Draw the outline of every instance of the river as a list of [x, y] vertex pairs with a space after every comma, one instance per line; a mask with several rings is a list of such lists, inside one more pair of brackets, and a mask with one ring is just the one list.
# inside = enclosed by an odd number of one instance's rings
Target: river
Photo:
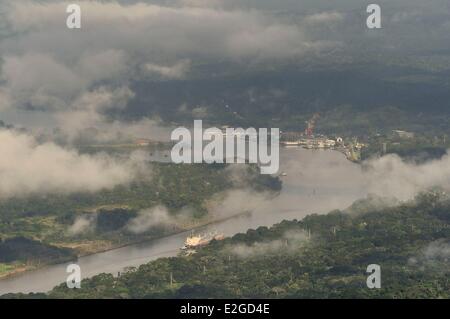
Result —
[[[286, 219], [300, 219], [311, 213], [326, 213], [334, 209], [342, 209], [347, 207], [355, 200], [366, 196], [367, 190], [364, 180], [364, 176], [360, 166], [348, 161], [343, 154], [334, 151], [320, 150], [307, 150], [300, 148], [280, 148], [280, 171], [288, 174], [282, 177], [283, 187], [279, 195], [273, 199], [255, 201], [252, 213], [223, 221], [200, 228], [196, 231], [207, 231], [212, 228], [229, 236], [260, 226], [269, 226]], [[120, 248], [79, 258], [77, 263], [81, 268], [83, 278], [87, 278], [100, 273], [111, 273], [116, 274], [126, 267], [137, 266], [162, 257], [175, 256], [178, 252], [189, 232], [186, 232], [139, 244], [135, 244]], [[40, 269], [23, 273], [16, 276], [0, 280], [0, 294], [11, 293], [45, 292], [50, 290], [55, 286], [65, 281], [67, 276], [66, 268], [69, 263], [50, 266]]]

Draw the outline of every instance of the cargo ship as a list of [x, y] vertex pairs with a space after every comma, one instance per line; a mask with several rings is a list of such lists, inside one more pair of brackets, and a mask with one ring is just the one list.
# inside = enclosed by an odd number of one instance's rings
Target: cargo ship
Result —
[[286, 147], [297, 147], [301, 145], [302, 143], [299, 141], [282, 141], [281, 144]]
[[186, 238], [185, 243], [181, 248], [183, 250], [191, 249], [194, 248], [204, 246], [208, 244], [213, 240], [222, 240], [226, 237], [225, 236], [216, 232], [209, 232], [211, 233], [195, 235], [193, 234], [190, 236]]

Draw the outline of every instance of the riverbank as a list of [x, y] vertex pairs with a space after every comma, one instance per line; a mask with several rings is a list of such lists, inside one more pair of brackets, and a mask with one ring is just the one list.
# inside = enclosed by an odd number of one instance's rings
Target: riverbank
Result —
[[[208, 215], [205, 216], [200, 219], [185, 219], [177, 221], [172, 229], [162, 235], [154, 236], [145, 235], [139, 239], [133, 240], [128, 240], [124, 238], [117, 242], [105, 240], [100, 240], [82, 241], [73, 243], [59, 242], [53, 242], [49, 244], [59, 248], [69, 248], [74, 250], [78, 258], [85, 257], [118, 249], [138, 244], [145, 243], [190, 231], [217, 223], [223, 222], [244, 215], [249, 214], [249, 212], [242, 212], [219, 218]], [[61, 262], [51, 263], [45, 263], [41, 262], [38, 264], [23, 264], [6, 271], [0, 274], [0, 281], [9, 278], [17, 276], [27, 272], [38, 270], [49, 266], [61, 264]], [[346, 156], [338, 150], [332, 149], [307, 149], [300, 147], [285, 147], [284, 151], [296, 153], [299, 152], [306, 152], [312, 154], [318, 151], [322, 151], [325, 153], [334, 153]], [[293, 176], [289, 173], [288, 180]], [[278, 196], [278, 193], [274, 193], [274, 197]], [[74, 261], [73, 259], [65, 261], [66, 262]], [[282, 179], [286, 181], [286, 176]]]
[[[157, 240], [191, 231], [194, 231], [199, 228], [208, 226], [242, 216], [249, 214], [249, 212], [242, 212], [237, 214], [228, 216], [223, 218], [207, 219], [197, 223], [194, 222], [185, 228], [180, 228], [175, 231], [166, 233], [166, 234], [159, 236], [150, 236], [137, 240], [133, 240], [117, 244], [111, 243], [107, 248], [89, 249], [89, 252], [81, 253], [77, 254], [77, 258], [87, 257], [93, 255], [110, 251], [134, 245], [146, 243]], [[5, 265], [4, 270], [0, 268], [0, 277], [0, 281], [6, 279], [17, 276], [27, 272], [43, 269], [48, 266], [59, 265], [76, 260], [67, 260], [66, 262], [31, 264]], [[70, 245], [53, 244], [56, 247], [71, 248]]]
[[31, 270], [32, 268], [22, 264], [15, 265], [3, 264], [4, 263], [0, 264], [0, 280], [4, 278], [7, 278], [13, 276], [14, 274], [18, 274], [28, 270]]
[[[277, 196], [270, 198], [242, 192], [220, 204], [208, 209], [215, 220], [202, 220], [204, 228], [184, 225], [187, 231], [175, 235], [161, 236], [157, 239], [136, 241], [142, 243], [125, 245], [114, 249], [81, 257], [77, 261], [82, 270], [82, 278], [89, 278], [102, 273], [116, 274], [129, 267], [137, 267], [159, 258], [176, 256], [189, 233], [189, 229], [196, 229], [200, 232], [218, 231], [227, 237], [263, 226], [268, 227], [283, 220], [300, 219], [307, 215], [315, 213], [320, 214], [336, 209], [344, 209], [351, 205], [355, 200], [365, 197], [367, 193], [364, 184], [363, 171], [360, 166], [348, 161], [342, 153], [335, 151], [308, 150], [300, 148], [280, 148], [280, 172], [287, 173], [282, 178], [282, 188]], [[64, 282], [67, 278], [66, 264], [50, 265], [33, 271], [28, 271], [0, 281], [0, 295], [15, 292], [45, 292]], [[228, 216], [223, 218], [219, 216]]]

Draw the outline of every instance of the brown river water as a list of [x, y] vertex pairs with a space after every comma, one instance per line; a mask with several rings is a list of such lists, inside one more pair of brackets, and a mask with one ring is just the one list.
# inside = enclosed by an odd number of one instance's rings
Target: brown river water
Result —
[[[278, 197], [267, 200], [255, 201], [251, 213], [209, 225], [195, 230], [200, 231], [216, 230], [228, 236], [262, 226], [270, 226], [283, 220], [300, 219], [311, 213], [326, 213], [334, 209], [342, 209], [347, 207], [354, 201], [367, 195], [364, 174], [360, 166], [347, 160], [343, 154], [334, 151], [320, 150], [307, 150], [300, 148], [280, 148], [280, 172], [285, 172], [286, 176], [281, 177], [283, 181], [283, 187]], [[83, 278], [87, 278], [100, 273], [111, 273], [116, 274], [126, 267], [137, 266], [161, 257], [176, 256], [190, 232], [182, 233], [139, 244], [135, 244], [120, 248], [79, 258], [76, 262], [81, 268]], [[49, 266], [36, 270], [23, 273], [16, 276], [0, 280], [0, 295], [7, 293], [27, 292], [44, 292], [65, 281], [67, 277], [66, 268], [69, 263]], [[242, 211], [249, 208], [242, 207]]]

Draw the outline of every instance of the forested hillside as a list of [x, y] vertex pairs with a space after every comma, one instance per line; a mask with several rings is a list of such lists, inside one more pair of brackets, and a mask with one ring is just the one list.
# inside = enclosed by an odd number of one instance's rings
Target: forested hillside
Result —
[[[0, 199], [0, 278], [15, 272], [73, 259], [78, 256], [109, 249], [131, 243], [150, 239], [173, 233], [209, 222], [214, 218], [208, 211], [207, 204], [226, 196], [228, 190], [246, 188], [256, 192], [261, 191], [278, 192], [281, 187], [281, 182], [278, 178], [259, 174], [258, 167], [247, 165], [238, 170], [240, 180], [235, 180], [233, 171], [238, 168], [220, 164], [214, 165], [179, 165], [168, 163], [152, 163], [148, 173], [152, 176], [128, 185], [123, 185], [97, 192], [88, 192], [68, 194], [38, 194], [7, 199]], [[158, 218], [161, 222], [148, 224], [149, 220]]]
[[[219, 242], [213, 242], [193, 255], [159, 259], [131, 270], [117, 278], [109, 274], [101, 274], [90, 279], [82, 280], [82, 289], [68, 289], [65, 284], [55, 288], [47, 295], [42, 294], [25, 296], [44, 298], [212, 298], [450, 298], [450, 199], [440, 191], [420, 194], [414, 201], [394, 206], [380, 206], [381, 201], [371, 199], [359, 202], [347, 211], [333, 211], [326, 215], [310, 215], [300, 221], [284, 221], [270, 228], [261, 227]], [[366, 269], [369, 264], [378, 264], [381, 268], [381, 289], [368, 289], [366, 283], [367, 276]], [[23, 294], [8, 297], [25, 297]]]

